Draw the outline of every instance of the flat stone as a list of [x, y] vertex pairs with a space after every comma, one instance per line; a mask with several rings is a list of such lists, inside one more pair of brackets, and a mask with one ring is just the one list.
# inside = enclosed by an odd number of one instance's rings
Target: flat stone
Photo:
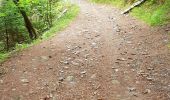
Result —
[[59, 77], [59, 81], [61, 82], [64, 81], [64, 77]]
[[69, 82], [73, 82], [74, 80], [74, 76], [69, 76], [65, 79]]
[[72, 61], [72, 63], [71, 61], [72, 65], [77, 66], [79, 66], [79, 63]]
[[96, 78], [96, 74], [94, 74], [89, 78], [94, 79]]
[[124, 58], [119, 58], [116, 60], [121, 61], [126, 61], [126, 59]]
[[119, 85], [121, 83], [117, 80], [112, 80], [112, 84], [117, 85]]
[[50, 58], [46, 56], [41, 56], [41, 59], [44, 60], [48, 60]]
[[2, 80], [0, 80], [0, 83], [3, 84], [5, 82]]
[[82, 71], [81, 74], [86, 74], [86, 71]]
[[28, 79], [21, 79], [21, 82], [25, 83], [29, 83]]
[[151, 90], [150, 89], [146, 89], [143, 93], [146, 94], [151, 93]]
[[154, 79], [150, 77], [146, 77], [147, 80], [149, 81], [153, 81]]
[[137, 91], [136, 90], [136, 88], [132, 87], [128, 87], [129, 92]]

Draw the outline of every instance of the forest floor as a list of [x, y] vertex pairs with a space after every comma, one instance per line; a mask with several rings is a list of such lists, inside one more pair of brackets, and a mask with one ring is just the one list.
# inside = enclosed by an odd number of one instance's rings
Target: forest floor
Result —
[[131, 16], [120, 14], [120, 10], [109, 6], [92, 4], [84, 0], [72, 0], [80, 6], [80, 13], [75, 21], [70, 24], [69, 27], [62, 31], [57, 35], [49, 40], [44, 41], [41, 43], [16, 54], [1, 65], [0, 75], [0, 100], [170, 100], [170, 52], [167, 46], [169, 38], [168, 33], [170, 30], [170, 26], [158, 27], [151, 27], [137, 20]]

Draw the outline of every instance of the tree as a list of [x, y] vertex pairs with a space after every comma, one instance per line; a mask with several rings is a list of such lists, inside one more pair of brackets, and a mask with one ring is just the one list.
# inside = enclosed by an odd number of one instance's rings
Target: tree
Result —
[[37, 38], [37, 34], [33, 26], [26, 13], [23, 9], [23, 8], [19, 6], [19, 0], [13, 0], [13, 1], [18, 8], [20, 12], [24, 19], [25, 25], [29, 33], [30, 38], [32, 39], [36, 39]]

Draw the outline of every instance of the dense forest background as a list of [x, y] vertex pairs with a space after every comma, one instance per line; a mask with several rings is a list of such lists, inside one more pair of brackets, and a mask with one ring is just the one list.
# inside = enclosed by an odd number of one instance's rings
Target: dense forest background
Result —
[[[43, 38], [49, 37], [53, 32], [53, 35], [56, 31], [61, 29], [75, 16], [78, 11], [78, 7], [67, 2], [62, 0], [0, 0], [0, 59], [4, 59], [9, 53], [10, 52], [15, 50], [19, 48], [25, 48], [30, 44], [34, 42], [36, 42]], [[63, 14], [67, 12], [67, 14]]]

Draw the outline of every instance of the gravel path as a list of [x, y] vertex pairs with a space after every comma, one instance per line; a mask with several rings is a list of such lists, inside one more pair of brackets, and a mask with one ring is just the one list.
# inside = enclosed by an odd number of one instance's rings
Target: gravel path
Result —
[[72, 0], [72, 2], [78, 4], [81, 10], [76, 20], [70, 24], [70, 26], [49, 40], [43, 42], [19, 53], [15, 55], [3, 64], [0, 71], [0, 100], [170, 100], [170, 54], [167, 46], [168, 40], [168, 33], [170, 26], [154, 28], [152, 28], [130, 16], [120, 15], [120, 10], [109, 6], [92, 4], [84, 0]]

